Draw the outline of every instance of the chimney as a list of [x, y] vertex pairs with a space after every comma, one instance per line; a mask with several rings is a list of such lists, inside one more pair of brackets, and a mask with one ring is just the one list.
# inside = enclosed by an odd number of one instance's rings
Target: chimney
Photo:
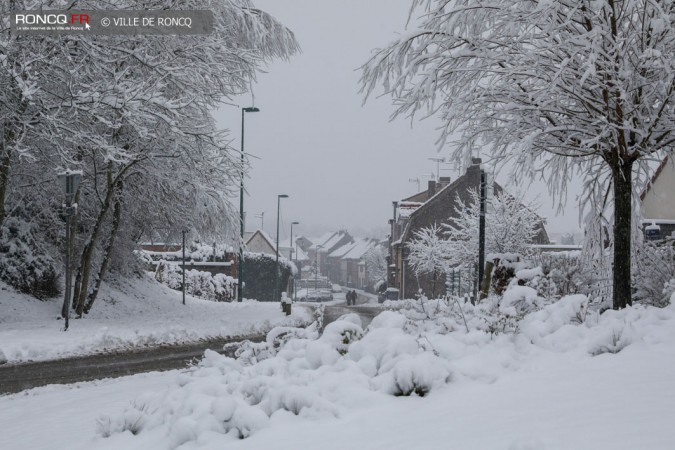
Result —
[[449, 185], [451, 180], [450, 177], [440, 177], [439, 182], [439, 187], [441, 188], [446, 186]]
[[472, 160], [472, 165], [480, 165], [482, 161], [481, 158], [474, 158], [470, 159]]
[[427, 200], [433, 197], [436, 193], [436, 184], [435, 180], [430, 180], [428, 181]]

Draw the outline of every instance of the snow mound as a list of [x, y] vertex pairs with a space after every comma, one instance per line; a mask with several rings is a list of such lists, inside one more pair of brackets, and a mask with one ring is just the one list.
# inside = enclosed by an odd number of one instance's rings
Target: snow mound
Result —
[[[178, 376], [165, 392], [145, 395], [121, 413], [100, 419], [99, 435], [110, 440], [111, 447], [120, 446], [131, 436], [145, 448], [197, 448], [204, 443], [226, 446], [228, 440], [245, 439], [268, 427], [291, 424], [297, 421], [337, 421], [351, 410], [390, 398], [410, 396], [422, 397], [447, 396], [458, 391], [446, 386], [450, 383], [494, 383], [508, 373], [525, 367], [529, 372], [549, 354], [569, 353], [574, 361], [590, 358], [609, 358], [646, 344], [675, 341], [675, 307], [659, 308], [638, 306], [619, 311], [607, 311], [601, 314], [588, 308], [588, 299], [582, 295], [569, 296], [546, 306], [531, 288], [511, 285], [501, 302], [493, 298], [476, 306], [443, 300], [402, 302], [398, 311], [383, 311], [363, 330], [356, 317], [347, 315], [328, 325], [320, 336], [318, 322], [307, 329], [288, 327], [274, 328], [262, 343], [243, 343], [233, 359], [208, 351], [199, 365]], [[528, 438], [504, 442], [506, 448], [524, 450], [544, 448], [538, 440]], [[506, 316], [516, 324], [495, 333], [492, 320], [501, 320]]]

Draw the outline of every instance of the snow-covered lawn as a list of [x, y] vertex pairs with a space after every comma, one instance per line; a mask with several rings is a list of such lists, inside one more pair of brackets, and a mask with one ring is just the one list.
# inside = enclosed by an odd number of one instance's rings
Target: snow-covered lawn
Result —
[[[361, 338], [357, 317], [351, 315], [326, 327], [322, 338], [309, 330], [278, 329], [268, 337], [270, 343], [288, 333], [280, 350], [260, 343], [243, 349], [237, 361], [209, 351], [200, 365], [188, 370], [40, 389], [0, 398], [0, 429], [0, 448], [5, 449], [239, 449], [362, 449], [559, 450], [673, 450], [675, 433], [675, 305], [663, 309], [636, 307], [617, 312], [583, 312], [581, 324], [576, 314], [584, 308], [583, 296], [572, 296], [521, 319], [518, 332], [491, 335], [480, 328], [479, 315], [467, 310], [469, 333], [447, 315], [424, 321], [410, 320], [411, 313], [386, 311], [375, 319]], [[424, 397], [391, 395], [415, 388], [431, 389]]]
[[5, 359], [11, 362], [52, 359], [107, 351], [158, 345], [191, 342], [210, 337], [235, 336], [268, 331], [276, 325], [298, 325], [311, 322], [312, 318], [308, 308], [294, 308], [292, 315], [287, 317], [281, 311], [278, 303], [246, 301], [241, 303], [220, 303], [188, 297], [184, 307], [180, 292], [172, 290], [150, 279], [129, 281], [116, 286], [105, 286], [91, 312], [81, 320], [71, 320], [69, 330], [63, 333], [64, 321], [55, 319], [60, 316], [62, 298], [44, 302], [17, 293], [6, 285], [0, 283], [0, 360]]

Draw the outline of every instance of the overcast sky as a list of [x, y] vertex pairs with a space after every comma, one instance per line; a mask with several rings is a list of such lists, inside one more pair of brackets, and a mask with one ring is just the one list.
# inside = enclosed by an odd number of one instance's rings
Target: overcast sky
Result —
[[[255, 104], [262, 112], [246, 115], [246, 151], [260, 159], [252, 159], [250, 178], [245, 181], [248, 193], [245, 202], [248, 231], [260, 227], [260, 218], [254, 217], [264, 211], [264, 229], [275, 237], [277, 194], [287, 194], [290, 198], [281, 200], [281, 237], [288, 235], [290, 221], [298, 221], [302, 225], [294, 227], [294, 234], [316, 235], [327, 230], [346, 228], [358, 235], [384, 236], [392, 210], [392, 201], [414, 194], [418, 185], [408, 180], [419, 178], [423, 190], [432, 172], [436, 173], [436, 163], [427, 158], [439, 156], [435, 142], [438, 135], [434, 118], [412, 124], [404, 119], [388, 121], [393, 109], [389, 97], [370, 100], [363, 107], [358, 82], [360, 73], [357, 69], [366, 61], [374, 48], [383, 46], [395, 38], [397, 32], [404, 32], [410, 0], [255, 0], [256, 6], [270, 13], [293, 30], [304, 51], [287, 62], [274, 62], [254, 86]], [[577, 229], [576, 212], [570, 208], [564, 217], [555, 217], [543, 185], [536, 185], [528, 191], [534, 197], [539, 191], [540, 214], [548, 218], [548, 228], [551, 233]], [[233, 145], [240, 145], [240, 109], [224, 106], [217, 114], [220, 125], [232, 131]], [[458, 177], [458, 172], [441, 170], [441, 176]], [[242, 106], [250, 106], [249, 97], [234, 100]]]

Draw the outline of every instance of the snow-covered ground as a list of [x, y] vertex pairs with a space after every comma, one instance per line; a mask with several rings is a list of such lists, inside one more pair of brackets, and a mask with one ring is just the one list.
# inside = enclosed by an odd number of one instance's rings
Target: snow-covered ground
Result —
[[[280, 331], [290, 331], [278, 353], [270, 346], [249, 347], [237, 361], [209, 352], [200, 366], [182, 371], [139, 375], [123, 379], [43, 388], [0, 398], [0, 448], [5, 449], [236, 449], [389, 449], [618, 450], [672, 450], [675, 439], [675, 305], [662, 309], [638, 307], [601, 314], [584, 310], [584, 297], [573, 296], [530, 314], [520, 321], [518, 332], [491, 334], [480, 328], [480, 317], [467, 306], [468, 332], [449, 315], [439, 314], [435, 320], [411, 320], [411, 311], [385, 312], [376, 318], [362, 338], [355, 315], [327, 326], [322, 338], [310, 331], [282, 329], [270, 335], [270, 344]], [[431, 389], [424, 397], [391, 395], [415, 386]]]
[[189, 297], [183, 306], [181, 293], [170, 289], [150, 279], [126, 281], [114, 287], [105, 285], [90, 313], [83, 319], [77, 320], [71, 319], [69, 330], [63, 333], [64, 322], [56, 318], [60, 316], [62, 300], [58, 299], [43, 302], [16, 292], [6, 285], [0, 283], [0, 361], [4, 359], [10, 362], [51, 359], [109, 351], [166, 344], [187, 343], [207, 338], [245, 335], [257, 332], [266, 332], [278, 325], [298, 325], [311, 322], [312, 318], [308, 308], [294, 308], [291, 317], [282, 314], [278, 303], [246, 301], [239, 303], [220, 303]]

